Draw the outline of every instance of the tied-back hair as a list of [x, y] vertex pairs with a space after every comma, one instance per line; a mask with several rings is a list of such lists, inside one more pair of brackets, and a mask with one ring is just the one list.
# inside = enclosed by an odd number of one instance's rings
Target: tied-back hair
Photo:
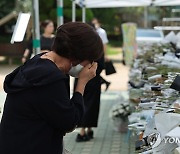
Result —
[[53, 23], [53, 21], [48, 19], [47, 20], [43, 20], [45, 21], [41, 22], [40, 26], [42, 30], [43, 29], [44, 30], [47, 26], [48, 25], [51, 23]]

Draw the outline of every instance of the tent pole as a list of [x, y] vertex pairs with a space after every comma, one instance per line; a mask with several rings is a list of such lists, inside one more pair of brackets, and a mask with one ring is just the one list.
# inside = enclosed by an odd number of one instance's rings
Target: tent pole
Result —
[[32, 4], [33, 7], [32, 11], [33, 17], [33, 48], [35, 55], [39, 53], [40, 53], [40, 33], [39, 18], [39, 0], [33, 0], [32, 2], [33, 6]]
[[82, 8], [82, 22], [85, 23], [86, 21], [86, 7], [84, 5]]
[[72, 3], [72, 22], [75, 22], [76, 20], [76, 4], [75, 0], [73, 0]]
[[63, 12], [63, 0], [57, 0], [57, 26], [59, 26], [63, 24], [64, 23]]

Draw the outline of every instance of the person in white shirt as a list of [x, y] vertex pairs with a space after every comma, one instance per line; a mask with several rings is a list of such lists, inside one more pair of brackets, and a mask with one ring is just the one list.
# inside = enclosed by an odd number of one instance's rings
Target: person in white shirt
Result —
[[[87, 85], [86, 86], [83, 97], [85, 106], [85, 111], [86, 111], [83, 118], [81, 122], [78, 126], [79, 129], [80, 127], [80, 131], [77, 135], [75, 140], [77, 141], [75, 142], [83, 142], [88, 141], [94, 138], [94, 133], [93, 128], [97, 128], [98, 127], [98, 123], [100, 104], [101, 88], [101, 84], [106, 84], [106, 90], [107, 90], [110, 84], [110, 82], [108, 82], [102, 78], [100, 74], [104, 68], [104, 64], [105, 58], [104, 60], [104, 55], [103, 53], [102, 57], [97, 60], [98, 66], [96, 73], [96, 77], [89, 81]], [[106, 32], [104, 30], [98, 29], [99, 30], [99, 36], [103, 38], [104, 48], [105, 47], [106, 49], [106, 44], [108, 41]], [[74, 86], [74, 90], [77, 85], [78, 81], [77, 77], [75, 80]], [[88, 25], [92, 26], [96, 31], [95, 25], [91, 23]]]
[[98, 32], [99, 35], [102, 40], [104, 47], [105, 60], [108, 60], [107, 55], [107, 44], [109, 41], [108, 40], [106, 31], [102, 28], [101, 29], [101, 25], [98, 20], [99, 19], [94, 18], [92, 21], [92, 25], [93, 23], [95, 27], [97, 32]]
[[[106, 33], [105, 29], [102, 28], [100, 23], [98, 19], [96, 18], [95, 17], [92, 21], [92, 23], [95, 27], [95, 28], [101, 39], [103, 43], [104, 49], [104, 56], [105, 62], [110, 60], [108, 59], [107, 55], [107, 44], [109, 41], [107, 37], [107, 33]], [[101, 76], [101, 84], [106, 84], [106, 88], [105, 90], [106, 92], [109, 87], [111, 83], [107, 81], [103, 78]]]

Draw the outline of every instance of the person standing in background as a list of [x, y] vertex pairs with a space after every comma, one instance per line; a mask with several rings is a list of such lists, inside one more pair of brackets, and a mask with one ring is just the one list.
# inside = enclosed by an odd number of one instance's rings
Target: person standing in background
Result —
[[[43, 32], [43, 34], [41, 36], [40, 40], [41, 48], [41, 52], [47, 52], [51, 51], [51, 47], [53, 43], [54, 39], [54, 25], [53, 21], [49, 20], [46, 20], [41, 23], [41, 28]], [[22, 58], [22, 63], [24, 63], [31, 58], [33, 51], [32, 38], [28, 44], [28, 46], [24, 53], [23, 57]]]
[[[101, 28], [101, 25], [98, 19], [96, 18], [95, 17], [92, 21], [93, 26], [94, 25], [97, 32], [102, 40], [104, 48], [104, 56], [105, 62], [110, 60], [108, 59], [107, 55], [107, 43], [109, 42], [107, 37], [107, 33], [106, 33], [105, 29]], [[106, 84], [106, 88], [105, 90], [106, 92], [109, 87], [111, 83], [111, 82], [106, 81], [105, 79], [101, 77], [101, 84]]]
[[[101, 88], [101, 84], [105, 83], [106, 85], [106, 91], [110, 84], [110, 83], [103, 79], [100, 74], [104, 68], [104, 62], [105, 58], [108, 62], [108, 57], [103, 55], [107, 55], [104, 50], [104, 52], [101, 58], [97, 60], [98, 65], [96, 73], [96, 77], [90, 80], [87, 84], [85, 88], [83, 99], [84, 99], [85, 107], [85, 114], [81, 122], [78, 126], [80, 128], [81, 128], [79, 135], [78, 133], [76, 137], [76, 142], [84, 142], [94, 138], [94, 132], [92, 128], [94, 128], [98, 127], [98, 121], [100, 105]], [[103, 49], [106, 50], [106, 43], [108, 43], [107, 35], [105, 31], [106, 30], [100, 29], [97, 30], [95, 24], [91, 23], [89, 24], [96, 30], [102, 41], [103, 45]], [[77, 85], [78, 81], [77, 77], [75, 80], [74, 88], [74, 92]], [[98, 32], [99, 30], [99, 34]]]
[[[104, 68], [104, 53], [103, 51], [103, 55], [96, 61], [98, 65], [96, 72], [96, 77], [95, 77], [88, 82], [85, 88], [83, 99], [84, 99], [85, 109], [85, 114], [82, 120], [78, 126], [81, 129], [79, 134], [77, 134], [76, 141], [77, 142], [81, 142], [88, 141], [94, 137], [94, 133], [92, 128], [94, 128], [98, 126], [98, 121], [100, 105], [101, 87], [101, 77], [100, 75], [102, 71]], [[79, 79], [75, 78], [74, 89], [74, 93]], [[90, 24], [89, 25], [91, 26], [95, 29], [94, 25]], [[104, 50], [104, 47], [103, 48]]]
[[55, 37], [53, 33], [54, 33], [54, 25], [52, 21], [50, 20], [45, 20], [45, 21], [41, 23], [41, 28], [43, 29], [43, 33], [41, 37], [41, 52], [47, 52], [51, 51], [51, 48], [54, 41], [54, 37]]
[[105, 60], [108, 60], [107, 55], [107, 43], [109, 42], [107, 37], [107, 33], [106, 33], [105, 29], [101, 28], [101, 24], [99, 22], [97, 18], [95, 18], [92, 20], [92, 24], [94, 25], [97, 32], [102, 40], [104, 48], [104, 54]]

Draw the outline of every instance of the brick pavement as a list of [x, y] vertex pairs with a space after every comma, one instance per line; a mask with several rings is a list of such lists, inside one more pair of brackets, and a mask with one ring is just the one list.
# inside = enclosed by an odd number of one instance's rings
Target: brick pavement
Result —
[[133, 154], [134, 152], [134, 137], [130, 135], [128, 134], [130, 133], [123, 134], [117, 133], [119, 132], [114, 131], [112, 122], [111, 121], [109, 117], [109, 111], [113, 104], [117, 103], [116, 102], [117, 97], [120, 95], [127, 97], [127, 92], [109, 92], [107, 93], [103, 93], [101, 98], [101, 102], [100, 115], [98, 128], [94, 129], [95, 131], [95, 138], [92, 140], [88, 142], [80, 143], [76, 143], [75, 140], [76, 136], [79, 131], [78, 129], [73, 132], [74, 133], [67, 134], [64, 140], [65, 140], [65, 147], [74, 154]]

